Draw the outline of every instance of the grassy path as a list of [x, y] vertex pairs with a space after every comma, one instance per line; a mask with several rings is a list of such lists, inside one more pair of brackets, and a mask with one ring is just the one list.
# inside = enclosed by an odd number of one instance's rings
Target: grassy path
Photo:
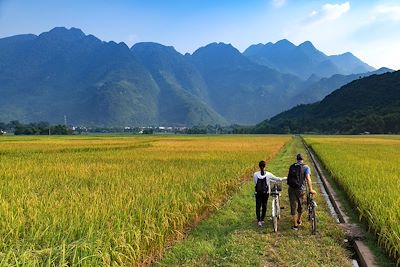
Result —
[[[314, 236], [310, 235], [310, 226], [304, 217], [304, 223], [298, 232], [291, 230], [291, 226], [287, 193], [287, 185], [283, 188], [282, 204], [285, 208], [282, 212], [282, 216], [279, 233], [273, 233], [270, 221], [266, 221], [266, 225], [261, 228], [256, 227], [255, 214], [255, 204], [252, 181], [248, 181], [223, 207], [201, 223], [188, 235], [186, 239], [177, 243], [167, 251], [162, 259], [154, 265], [159, 266], [305, 266], [351, 266], [348, 253], [342, 245], [343, 235], [330, 215], [321, 195], [317, 197], [319, 225], [318, 233]], [[271, 161], [267, 163], [267, 170], [278, 176], [286, 176], [288, 167], [293, 161], [295, 155], [300, 152], [306, 155], [300, 141], [297, 137], [289, 144]], [[270, 200], [268, 201], [267, 215], [270, 214]], [[315, 183], [314, 188], [318, 187]]]

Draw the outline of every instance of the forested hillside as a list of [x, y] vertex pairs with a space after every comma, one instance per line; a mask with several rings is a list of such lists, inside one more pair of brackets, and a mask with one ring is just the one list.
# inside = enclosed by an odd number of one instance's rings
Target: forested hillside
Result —
[[303, 133], [309, 132], [324, 133], [342, 133], [355, 134], [368, 132], [373, 133], [400, 133], [400, 71], [378, 75], [374, 75], [356, 80], [335, 91], [323, 99], [322, 101], [306, 105], [300, 105], [261, 123], [256, 126], [256, 132], [280, 132]]

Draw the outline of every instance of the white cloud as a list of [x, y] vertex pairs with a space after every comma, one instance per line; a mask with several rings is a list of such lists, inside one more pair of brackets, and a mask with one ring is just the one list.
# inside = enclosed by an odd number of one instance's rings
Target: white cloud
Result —
[[400, 5], [380, 5], [375, 8], [376, 15], [380, 18], [384, 19], [385, 20], [400, 21]]
[[278, 8], [279, 8], [286, 4], [286, 0], [272, 0], [272, 5]]
[[330, 3], [325, 4], [318, 10], [316, 10], [312, 11], [308, 18], [303, 22], [307, 23], [314, 23], [328, 21], [332, 21], [337, 19], [344, 14], [350, 10], [350, 2], [346, 2], [342, 4], [328, 4]]
[[349, 51], [367, 63], [377, 68], [384, 66], [395, 69], [400, 69], [400, 31], [400, 4], [394, 3], [385, 5], [372, 3], [364, 6], [356, 5], [351, 5], [350, 0], [339, 0], [335, 6], [333, 0], [325, 0], [325, 2], [315, 5], [315, 1], [309, 1], [309, 5], [302, 8], [280, 22], [280, 26], [269, 30], [268, 34], [264, 38], [270, 42], [272, 36], [277, 36], [274, 40], [285, 38], [296, 44], [309, 40], [319, 49], [328, 55], [339, 54]]

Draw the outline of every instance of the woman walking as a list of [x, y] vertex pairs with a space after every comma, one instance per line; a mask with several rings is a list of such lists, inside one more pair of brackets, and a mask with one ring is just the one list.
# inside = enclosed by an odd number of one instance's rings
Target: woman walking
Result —
[[[263, 225], [266, 213], [266, 208], [269, 195], [270, 191], [270, 181], [278, 181], [286, 180], [277, 177], [269, 172], [265, 171], [266, 163], [265, 161], [260, 161], [259, 164], [260, 171], [255, 172], [253, 177], [255, 186], [256, 208], [256, 215], [259, 227]], [[261, 209], [261, 214], [259, 213]]]

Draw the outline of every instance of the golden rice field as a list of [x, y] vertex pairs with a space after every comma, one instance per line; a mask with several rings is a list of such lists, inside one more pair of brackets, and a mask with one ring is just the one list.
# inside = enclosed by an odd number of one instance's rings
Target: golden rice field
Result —
[[171, 136], [161, 137], [101, 137], [90, 136], [86, 137], [0, 137], [0, 266], [66, 266], [70, 265], [89, 266], [128, 266], [140, 264], [161, 253], [166, 244], [182, 235], [185, 228], [208, 211], [218, 208], [240, 183], [243, 175], [248, 175], [261, 159], [271, 159], [290, 138], [275, 136], [248, 136], [188, 137]]
[[389, 255], [397, 260], [397, 265], [400, 265], [400, 136], [389, 136], [381, 137], [377, 136], [365, 137], [310, 137], [304, 138], [323, 162], [337, 182], [342, 186], [360, 214], [360, 218], [366, 221], [371, 230], [375, 232], [378, 237], [379, 244], [386, 250]]

